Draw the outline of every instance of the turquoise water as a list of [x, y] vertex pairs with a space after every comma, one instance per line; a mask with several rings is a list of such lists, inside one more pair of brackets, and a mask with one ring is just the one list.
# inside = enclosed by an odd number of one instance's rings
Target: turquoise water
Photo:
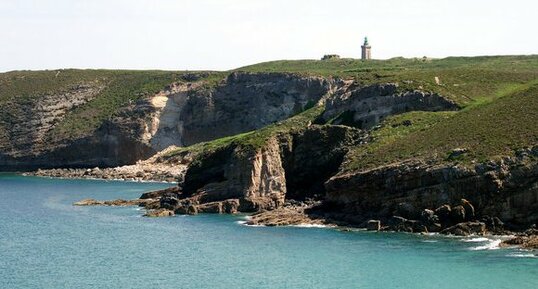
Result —
[[138, 197], [142, 192], [170, 186], [165, 184], [76, 180], [58, 180], [10, 175], [0, 175], [0, 288], [437, 288], [538, 288], [538, 259], [528, 252], [514, 249], [486, 250], [495, 247], [495, 241], [477, 238], [466, 239], [391, 233], [353, 232], [341, 232], [333, 229], [289, 227], [285, 228], [249, 227], [240, 224], [241, 216], [204, 215], [154, 219], [140, 217], [142, 212], [133, 207], [122, 208], [100, 207], [74, 207], [70, 203], [85, 198], [108, 199]]

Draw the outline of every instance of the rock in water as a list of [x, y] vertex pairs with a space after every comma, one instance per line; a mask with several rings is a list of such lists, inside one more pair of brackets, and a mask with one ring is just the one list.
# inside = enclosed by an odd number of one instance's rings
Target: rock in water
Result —
[[94, 199], [83, 199], [83, 200], [73, 203], [74, 206], [91, 206], [102, 205], [103, 203], [102, 201], [98, 201]]
[[145, 199], [125, 200], [121, 199], [113, 200], [106, 200], [106, 201], [91, 199], [86, 199], [73, 203], [74, 206], [142, 206], [154, 200], [151, 199]]
[[378, 220], [369, 220], [367, 224], [367, 230], [372, 231], [380, 231], [381, 229], [381, 222]]
[[173, 211], [165, 209], [158, 209], [156, 210], [149, 210], [143, 215], [146, 217], [166, 217], [173, 216], [175, 215]]
[[466, 222], [464, 223], [459, 223], [453, 226], [448, 228], [441, 231], [442, 234], [453, 235], [463, 236], [467, 236], [472, 234], [483, 235], [486, 233], [486, 227], [485, 223], [479, 222]]

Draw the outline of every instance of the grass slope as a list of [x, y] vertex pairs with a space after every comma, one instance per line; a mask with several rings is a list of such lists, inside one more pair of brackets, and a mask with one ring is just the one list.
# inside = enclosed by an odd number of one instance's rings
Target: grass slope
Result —
[[[521, 87], [514, 91], [491, 102], [480, 103], [456, 113], [437, 113], [415, 112], [390, 118], [378, 131], [373, 132], [375, 141], [366, 146], [355, 148], [347, 156], [343, 167], [343, 171], [363, 170], [398, 161], [414, 158], [440, 162], [449, 161], [448, 156], [455, 148], [464, 148], [470, 150], [464, 156], [452, 161], [467, 164], [474, 162], [481, 162], [501, 156], [513, 155], [516, 150], [538, 144], [538, 82], [534, 81]], [[395, 123], [400, 123], [406, 119], [411, 121], [412, 125], [408, 128], [394, 127]]]
[[[310, 75], [318, 75], [354, 79], [366, 84], [385, 82], [397, 82], [403, 90], [419, 89], [439, 93], [454, 100], [460, 105], [465, 106], [479, 100], [495, 98], [504, 91], [532, 80], [538, 78], [538, 55], [536, 56], [494, 56], [472, 57], [450, 57], [442, 59], [415, 59], [395, 58], [387, 60], [376, 60], [364, 61], [355, 59], [313, 60], [281, 61], [268, 62], [240, 68], [237, 71], [258, 72], [286, 72]], [[439, 77], [440, 85], [436, 84], [435, 77]]]

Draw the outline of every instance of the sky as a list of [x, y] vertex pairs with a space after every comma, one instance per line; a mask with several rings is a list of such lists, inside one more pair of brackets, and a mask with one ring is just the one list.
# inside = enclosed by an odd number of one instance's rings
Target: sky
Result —
[[538, 16], [538, 1], [534, 0], [354, 0], [123, 0], [0, 0], [0, 71], [77, 68], [192, 70], [226, 70], [260, 62], [284, 59], [319, 59], [325, 54], [338, 54], [343, 57], [359, 58], [363, 38], [367, 35], [372, 48], [372, 57], [378, 59], [397, 57], [433, 57], [518, 54], [538, 54]]

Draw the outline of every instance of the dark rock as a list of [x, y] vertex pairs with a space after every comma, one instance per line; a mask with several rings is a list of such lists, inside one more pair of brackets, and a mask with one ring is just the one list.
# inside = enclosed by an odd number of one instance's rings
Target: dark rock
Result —
[[155, 201], [151, 201], [144, 204], [142, 206], [149, 210], [153, 210], [161, 208], [160, 204], [160, 200], [153, 200]]
[[140, 197], [140, 199], [153, 199], [160, 198], [166, 195], [180, 194], [179, 193], [179, 187], [176, 186], [176, 187], [169, 188], [161, 190], [154, 191], [143, 193]]
[[483, 216], [480, 221], [486, 224], [486, 226], [487, 230], [498, 234], [502, 234], [504, 230], [504, 223], [497, 217]]
[[464, 199], [461, 200], [461, 205], [464, 207], [465, 211], [465, 219], [469, 221], [474, 220], [475, 216], [475, 211], [474, 207], [468, 200]]
[[467, 236], [472, 234], [483, 235], [486, 233], [486, 226], [484, 223], [480, 222], [467, 222], [463, 223], [459, 223], [455, 225], [441, 231], [442, 234], [448, 234], [462, 236]]
[[433, 211], [429, 209], [425, 209], [421, 212], [421, 216], [420, 218], [421, 222], [427, 225], [430, 224], [439, 223], [439, 217], [436, 215], [435, 215], [434, 211]]
[[174, 216], [174, 211], [163, 209], [159, 209], [155, 210], [149, 210], [143, 215], [146, 217], [165, 217]]
[[418, 219], [420, 216], [420, 211], [416, 209], [416, 208], [413, 204], [406, 202], [402, 202], [397, 204], [397, 207], [395, 212], [394, 215], [399, 216], [401, 216], [408, 219]]
[[440, 232], [442, 229], [442, 225], [439, 223], [430, 223], [432, 224], [428, 224], [427, 227], [428, 232]]
[[151, 201], [147, 199], [145, 200], [138, 199], [132, 200], [125, 200], [121, 199], [113, 200], [106, 200], [104, 201], [92, 199], [86, 199], [73, 203], [74, 206], [143, 206], [147, 203]]
[[401, 232], [399, 231], [408, 232], [412, 232], [413, 230], [409, 225], [408, 221], [407, 219], [400, 216], [393, 216], [389, 219], [388, 223], [389, 229], [394, 231]]
[[187, 207], [186, 213], [190, 215], [194, 215], [198, 214], [198, 210], [197, 206], [193, 205], [191, 205]]
[[465, 209], [463, 206], [460, 205], [453, 208], [452, 208], [450, 216], [450, 220], [454, 223], [460, 223], [465, 221], [466, 220]]
[[160, 207], [166, 209], [171, 210], [175, 210], [179, 203], [179, 201], [177, 197], [170, 195], [169, 195], [162, 197], [160, 200]]
[[235, 214], [238, 212], [239, 204], [239, 200], [237, 199], [231, 199], [223, 202], [223, 208], [225, 213], [231, 214]]
[[367, 224], [367, 230], [372, 231], [380, 231], [381, 229], [381, 222], [378, 220], [369, 220]]
[[221, 214], [223, 213], [223, 209], [222, 202], [212, 202], [210, 203], [202, 204], [198, 206], [197, 207], [199, 213], [214, 213]]
[[451, 160], [457, 159], [459, 157], [467, 153], [468, 151], [468, 149], [464, 148], [456, 148], [449, 154], [448, 158]]
[[450, 218], [452, 209], [451, 209], [450, 205], [446, 204], [441, 206], [435, 210], [435, 213], [438, 217], [441, 222], [447, 222]]
[[405, 224], [407, 227], [411, 229], [410, 233], [411, 232], [417, 233], [428, 232], [428, 230], [426, 226], [419, 221], [417, 220], [407, 220]]

